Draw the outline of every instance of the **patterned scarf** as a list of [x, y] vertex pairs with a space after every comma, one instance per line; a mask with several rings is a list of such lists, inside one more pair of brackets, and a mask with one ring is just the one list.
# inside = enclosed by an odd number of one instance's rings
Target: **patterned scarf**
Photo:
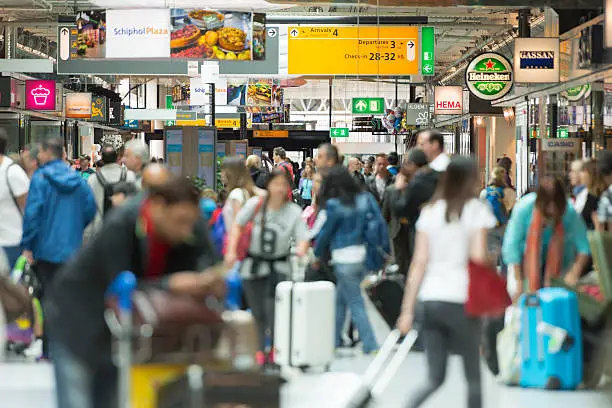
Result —
[[[542, 287], [541, 276], [542, 238], [543, 232], [546, 227], [547, 220], [539, 210], [534, 209], [533, 219], [529, 228], [526, 246], [526, 250], [524, 262], [525, 274], [528, 280], [529, 291], [534, 292]], [[551, 277], [558, 277], [561, 273], [564, 242], [564, 230], [562, 221], [560, 219], [555, 226], [555, 228], [548, 246], [548, 250], [546, 255], [545, 278], [544, 286], [548, 286]]]

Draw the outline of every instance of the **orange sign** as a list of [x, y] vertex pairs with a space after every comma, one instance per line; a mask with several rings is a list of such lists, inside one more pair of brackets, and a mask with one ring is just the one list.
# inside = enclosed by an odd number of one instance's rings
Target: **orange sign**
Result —
[[288, 138], [289, 136], [288, 131], [286, 130], [254, 130], [253, 133], [253, 137], [256, 138]]
[[365, 27], [305, 26], [288, 27], [288, 73], [295, 75], [419, 75], [419, 27], [383, 27], [369, 26]]

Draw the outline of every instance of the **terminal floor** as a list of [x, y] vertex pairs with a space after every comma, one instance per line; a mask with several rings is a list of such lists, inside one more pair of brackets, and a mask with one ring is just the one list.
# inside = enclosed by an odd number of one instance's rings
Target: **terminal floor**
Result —
[[[343, 408], [343, 404], [359, 384], [360, 374], [364, 372], [372, 358], [364, 356], [350, 355], [337, 358], [332, 367], [332, 372], [324, 374], [308, 374], [304, 375], [288, 371], [289, 382], [284, 386], [282, 397], [282, 408]], [[612, 390], [561, 392], [552, 392], [537, 390], [526, 390], [499, 385], [483, 365], [483, 388], [485, 396], [485, 408], [558, 408], [573, 407], [596, 408], [612, 407]], [[0, 408], [55, 408], [52, 367], [48, 364], [6, 363], [0, 365]], [[402, 408], [407, 397], [425, 381], [426, 371], [425, 359], [423, 353], [412, 353], [394, 379], [385, 393], [375, 406], [381, 408]], [[452, 357], [449, 362], [449, 368], [446, 384], [422, 408], [460, 408], [466, 406], [466, 390], [460, 358]], [[389, 330], [370, 304], [367, 311], [373, 324], [378, 338], [382, 340]]]

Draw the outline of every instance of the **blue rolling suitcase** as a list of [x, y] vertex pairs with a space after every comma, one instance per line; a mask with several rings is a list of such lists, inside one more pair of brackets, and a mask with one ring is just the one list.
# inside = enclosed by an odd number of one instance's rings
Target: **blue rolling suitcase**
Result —
[[583, 376], [582, 339], [580, 319], [576, 294], [565, 289], [559, 288], [545, 288], [540, 290], [535, 294], [524, 294], [519, 301], [521, 312], [521, 327], [519, 339], [522, 352], [522, 358], [520, 386], [528, 388], [574, 390], [582, 383]]

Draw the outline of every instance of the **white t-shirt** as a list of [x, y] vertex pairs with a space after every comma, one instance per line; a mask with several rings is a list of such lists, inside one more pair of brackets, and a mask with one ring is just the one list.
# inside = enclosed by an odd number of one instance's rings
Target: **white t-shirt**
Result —
[[247, 200], [247, 198], [244, 189], [237, 188], [232, 190], [228, 196], [223, 208], [222, 213], [224, 220], [226, 231], [229, 232], [233, 224], [236, 214], [234, 214], [234, 203], [238, 203], [241, 209]]
[[470, 253], [470, 244], [475, 233], [482, 228], [494, 228], [498, 223], [492, 212], [486, 204], [474, 198], [465, 204], [460, 220], [447, 223], [445, 219], [446, 207], [446, 201], [440, 200], [423, 209], [416, 225], [417, 231], [424, 233], [427, 237], [428, 245], [428, 264], [418, 298], [424, 301], [442, 301], [454, 303], [465, 303], [467, 299], [469, 278], [468, 273], [468, 264]]
[[7, 185], [7, 176], [15, 199], [29, 192], [30, 182], [26, 173], [18, 164], [13, 165], [13, 160], [5, 156], [0, 166], [0, 247], [10, 247], [19, 245], [22, 237], [22, 232], [23, 220], [9, 189]]

